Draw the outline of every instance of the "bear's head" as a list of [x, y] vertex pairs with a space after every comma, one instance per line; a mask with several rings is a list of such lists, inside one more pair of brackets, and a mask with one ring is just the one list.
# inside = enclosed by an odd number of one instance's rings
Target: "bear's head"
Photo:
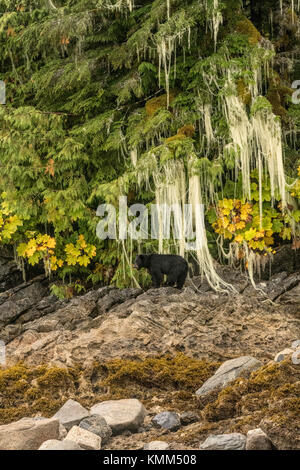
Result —
[[134, 268], [139, 269], [148, 267], [149, 263], [149, 255], [145, 255], [141, 254], [136, 257], [134, 264]]

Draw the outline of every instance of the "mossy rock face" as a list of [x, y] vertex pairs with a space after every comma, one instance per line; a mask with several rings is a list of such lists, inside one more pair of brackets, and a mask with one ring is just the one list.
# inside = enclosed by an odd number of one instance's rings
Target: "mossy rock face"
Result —
[[[151, 99], [147, 101], [145, 105], [145, 110], [148, 117], [152, 116], [159, 110], [163, 108], [167, 108], [167, 94], [163, 94], [159, 96]], [[176, 95], [174, 91], [171, 91], [169, 95], [169, 103], [171, 104], [174, 99]]]
[[261, 34], [254, 25], [248, 18], [244, 17], [236, 23], [236, 31], [239, 33], [246, 35], [248, 38], [249, 43], [254, 45], [260, 42], [262, 38]]
[[299, 423], [300, 397], [300, 371], [299, 366], [292, 364], [290, 358], [280, 363], [270, 363], [254, 372], [253, 371], [248, 379], [238, 379], [231, 385], [220, 392], [216, 400], [206, 405], [202, 411], [202, 415], [204, 419], [210, 422], [215, 422], [230, 419], [236, 420], [232, 426], [230, 432], [240, 431], [245, 432], [251, 428], [258, 426], [261, 420], [268, 419], [281, 426], [285, 426], [290, 427], [291, 423]]
[[75, 392], [78, 375], [76, 370], [57, 367], [49, 367], [45, 365], [36, 367], [29, 367], [22, 363], [19, 363], [7, 369], [0, 369], [0, 424], [8, 423], [26, 416], [32, 416], [40, 414], [46, 417], [53, 415], [58, 408], [65, 402], [69, 395]]
[[272, 110], [274, 114], [281, 117], [284, 122], [288, 122], [288, 118], [287, 111], [284, 107], [287, 103], [288, 96], [290, 96], [294, 93], [292, 89], [284, 85], [278, 73], [273, 71], [270, 77], [269, 83], [269, 87], [268, 92], [266, 97], [272, 105]]
[[195, 133], [195, 126], [191, 124], [187, 125], [185, 125], [177, 130], [177, 134], [181, 135], [185, 135], [187, 137], [193, 137], [193, 136]]
[[270, 363], [251, 373], [250, 378], [239, 378], [220, 392], [212, 392], [209, 402], [204, 405], [200, 400], [198, 404], [202, 418], [199, 422], [181, 429], [172, 436], [172, 441], [189, 445], [195, 445], [199, 446], [199, 442], [204, 441], [209, 434], [219, 434], [237, 432], [245, 434], [251, 429], [261, 427], [267, 434], [278, 449], [300, 449], [300, 422], [299, 418], [300, 402], [300, 370], [298, 365], [293, 365], [290, 359], [277, 363]]
[[6, 369], [0, 369], [0, 424], [8, 423], [24, 417], [39, 415], [50, 418], [70, 397], [76, 400], [88, 408], [97, 402], [110, 399], [133, 398], [139, 398], [146, 407], [158, 402], [169, 409], [176, 410], [194, 410], [197, 406], [197, 402], [193, 392], [200, 386], [215, 372], [220, 363], [193, 359], [181, 354], [174, 356], [164, 356], [134, 360], [116, 359], [101, 363], [95, 363], [74, 368], [51, 367], [46, 365], [31, 367], [21, 363]]
[[241, 101], [246, 105], [251, 105], [252, 97], [251, 99], [251, 94], [249, 89], [245, 83], [246, 82], [242, 79], [244, 78], [239, 78], [236, 83], [238, 95]]
[[190, 124], [191, 125], [185, 125], [177, 130], [177, 134], [166, 139], [165, 142], [167, 143], [172, 142], [178, 140], [183, 140], [187, 138], [192, 138], [195, 132], [195, 126]]

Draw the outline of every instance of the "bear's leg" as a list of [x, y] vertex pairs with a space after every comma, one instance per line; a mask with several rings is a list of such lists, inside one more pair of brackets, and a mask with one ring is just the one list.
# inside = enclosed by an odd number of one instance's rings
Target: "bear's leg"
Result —
[[178, 275], [177, 280], [177, 288], [181, 290], [185, 282], [187, 275], [188, 271], [188, 267], [187, 267]]
[[157, 288], [159, 288], [162, 282], [163, 278], [163, 276], [160, 270], [158, 269], [154, 269], [156, 270], [151, 270], [150, 273], [152, 278], [153, 286]]
[[167, 278], [166, 282], [166, 286], [171, 286], [171, 287], [175, 285], [177, 278], [176, 274], [172, 273], [168, 275]]

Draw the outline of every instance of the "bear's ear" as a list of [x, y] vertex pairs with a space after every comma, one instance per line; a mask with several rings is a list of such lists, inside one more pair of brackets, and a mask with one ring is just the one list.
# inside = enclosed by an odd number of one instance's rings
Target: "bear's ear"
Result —
[[139, 257], [141, 261], [144, 261], [145, 257], [143, 254], [140, 254]]

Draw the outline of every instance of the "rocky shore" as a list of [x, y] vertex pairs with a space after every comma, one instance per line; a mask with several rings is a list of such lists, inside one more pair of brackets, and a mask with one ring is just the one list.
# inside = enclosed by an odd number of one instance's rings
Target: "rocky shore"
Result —
[[0, 368], [0, 448], [35, 449], [230, 449], [300, 449], [300, 366], [297, 362], [300, 333], [300, 272], [280, 272], [259, 283], [256, 290], [242, 273], [222, 267], [222, 274], [237, 290], [238, 294], [214, 293], [206, 282], [196, 277], [186, 283], [182, 291], [168, 287], [144, 291], [137, 289], [96, 288], [70, 300], [60, 300], [49, 293], [48, 280], [41, 275], [23, 283], [12, 261], [0, 260], [0, 338], [6, 345], [6, 365]]

